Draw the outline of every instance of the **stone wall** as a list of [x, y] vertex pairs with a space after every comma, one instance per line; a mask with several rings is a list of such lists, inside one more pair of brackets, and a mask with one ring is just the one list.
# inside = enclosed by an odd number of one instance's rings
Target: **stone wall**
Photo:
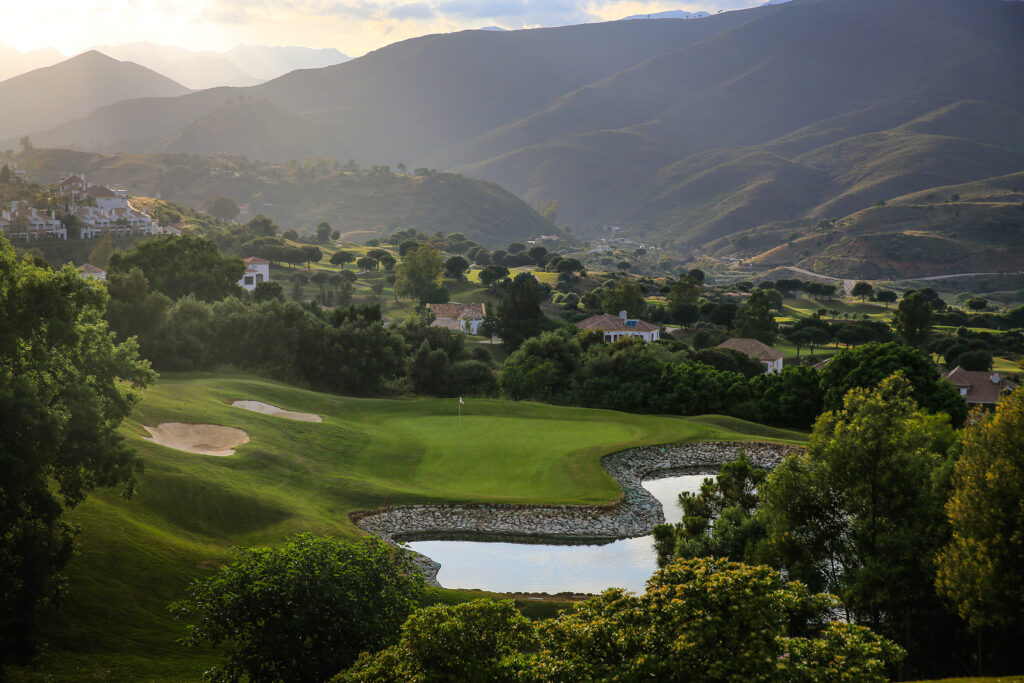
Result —
[[[601, 461], [602, 466], [624, 491], [617, 501], [603, 505], [436, 504], [388, 507], [369, 512], [352, 513], [351, 518], [358, 527], [394, 543], [410, 540], [450, 538], [539, 541], [607, 541], [649, 534], [655, 525], [665, 521], [661, 504], [640, 484], [643, 480], [686, 469], [716, 470], [744, 449], [753, 466], [773, 469], [787, 454], [799, 449], [781, 444], [742, 442], [705, 442], [633, 448], [604, 456]], [[415, 561], [430, 583], [435, 585], [439, 564], [418, 554]]]

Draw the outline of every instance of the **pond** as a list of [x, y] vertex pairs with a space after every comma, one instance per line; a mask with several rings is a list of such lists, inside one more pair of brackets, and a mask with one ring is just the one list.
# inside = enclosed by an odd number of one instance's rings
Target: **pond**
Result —
[[[657, 568], [652, 535], [597, 545], [493, 542], [448, 540], [409, 542], [408, 547], [442, 564], [437, 580], [445, 588], [479, 589], [496, 592], [597, 593], [609, 587], [621, 587], [639, 593], [643, 593], [645, 582]], [[681, 491], [698, 492], [704, 478], [711, 475], [702, 473], [666, 477], [644, 481], [643, 485], [662, 505], [668, 522], [679, 522], [683, 514], [677, 499]]]

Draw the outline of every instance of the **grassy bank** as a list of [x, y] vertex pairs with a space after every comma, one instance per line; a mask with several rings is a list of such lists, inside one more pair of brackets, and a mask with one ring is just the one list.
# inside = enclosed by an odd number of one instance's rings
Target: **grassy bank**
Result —
[[[246, 376], [189, 375], [165, 377], [150, 390], [122, 429], [145, 463], [136, 496], [126, 501], [114, 491], [97, 491], [71, 517], [82, 528], [78, 554], [70, 566], [71, 594], [62, 609], [48, 617], [45, 635], [50, 646], [36, 669], [16, 672], [18, 678], [33, 680], [197, 680], [216, 654], [186, 649], [175, 643], [184, 627], [170, 620], [166, 609], [192, 578], [209, 573], [230, 557], [230, 547], [274, 543], [299, 530], [354, 538], [358, 533], [346, 513], [391, 504], [430, 502], [593, 503], [615, 500], [620, 490], [599, 466], [600, 456], [629, 446], [684, 441], [750, 439], [800, 440], [803, 435], [719, 417], [693, 418], [658, 417], [492, 400], [467, 401], [460, 426], [455, 399], [358, 399], [322, 394]], [[252, 439], [229, 457], [194, 455], [144, 441], [144, 426], [171, 421], [211, 423], [244, 429]], [[233, 407], [231, 401], [254, 399], [323, 416], [323, 423], [294, 422]], [[432, 595], [431, 601], [459, 600], [457, 592]], [[542, 615], [547, 604], [533, 610]]]

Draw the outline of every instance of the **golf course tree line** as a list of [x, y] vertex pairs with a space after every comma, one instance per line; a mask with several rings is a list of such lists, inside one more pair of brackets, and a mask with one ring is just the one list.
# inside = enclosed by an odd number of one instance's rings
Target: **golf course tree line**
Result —
[[833, 595], [812, 592], [800, 582], [785, 582], [777, 571], [765, 566], [750, 566], [713, 558], [678, 560], [655, 573], [639, 597], [615, 588], [576, 604], [556, 617], [530, 622], [511, 601], [480, 600], [415, 609], [424, 589], [422, 577], [411, 568], [407, 554], [372, 537], [353, 542], [299, 535], [279, 547], [239, 550], [235, 560], [210, 577], [194, 580], [184, 599], [170, 606], [177, 617], [189, 623], [187, 645], [223, 645], [222, 661], [205, 674], [212, 680], [275, 680], [347, 683], [422, 681], [581, 683], [598, 680], [721, 681], [750, 680], [787, 681], [882, 681], [904, 654], [901, 648], [864, 627], [835, 620], [843, 604]]
[[82, 279], [71, 266], [58, 271], [39, 266], [29, 259], [18, 260], [7, 239], [0, 235], [0, 477], [0, 678], [3, 666], [26, 663], [35, 652], [40, 608], [58, 602], [65, 587], [62, 572], [72, 556], [76, 529], [63, 518], [64, 511], [81, 503], [95, 486], [122, 486], [126, 495], [131, 493], [140, 461], [117, 430], [145, 388], [156, 379], [147, 362], [139, 358], [135, 340], [115, 341], [103, 317], [108, 295], [103, 285]]
[[754, 470], [743, 456], [724, 467], [716, 478], [706, 479], [699, 494], [682, 493], [683, 521], [654, 529], [660, 566], [684, 559], [710, 557], [771, 566], [815, 591], [831, 592], [842, 600], [844, 621], [867, 626], [907, 649], [900, 677], [1019, 670], [1018, 644], [1024, 632], [1019, 565], [1024, 554], [1018, 534], [1024, 523], [1019, 505], [1024, 467], [1024, 394], [1006, 397], [991, 415], [978, 414], [957, 433], [945, 415], [922, 409], [906, 376], [898, 372], [869, 387], [851, 389], [839, 405], [817, 419], [806, 452], [790, 456], [770, 474]]
[[932, 412], [946, 414], [954, 425], [963, 425], [968, 408], [956, 389], [942, 379], [925, 352], [895, 343], [867, 344], [839, 352], [820, 372], [808, 366], [788, 366], [781, 373], [765, 374], [734, 350], [714, 349], [694, 352], [673, 343], [647, 343], [629, 339], [605, 345], [599, 333], [561, 330], [530, 338], [506, 360], [500, 371], [499, 384], [507, 398], [635, 412], [686, 415], [721, 413], [774, 426], [808, 429], [824, 410], [837, 410], [850, 389], [875, 386], [897, 369], [905, 373], [916, 401]]

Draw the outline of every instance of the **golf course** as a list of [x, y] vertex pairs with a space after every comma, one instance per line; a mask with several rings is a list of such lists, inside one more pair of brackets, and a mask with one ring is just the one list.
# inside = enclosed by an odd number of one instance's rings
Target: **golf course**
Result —
[[[600, 456], [634, 446], [693, 441], [773, 440], [800, 443], [806, 436], [719, 416], [683, 418], [650, 416], [494, 400], [466, 400], [460, 419], [457, 399], [359, 399], [319, 393], [243, 375], [165, 375], [145, 395], [121, 429], [145, 465], [130, 500], [116, 490], [97, 490], [69, 516], [80, 529], [77, 555], [70, 564], [67, 600], [49, 616], [44, 635], [48, 650], [40, 668], [15, 671], [21, 680], [198, 680], [216, 655], [178, 645], [186, 626], [171, 619], [167, 609], [192, 578], [207, 575], [231, 557], [231, 547], [273, 544], [298, 531], [352, 538], [362, 533], [349, 521], [348, 512], [412, 503], [457, 502], [597, 504], [616, 500], [621, 490], [600, 466]], [[188, 452], [150, 441], [150, 433], [167, 424], [195, 427], [224, 426], [248, 436], [211, 455]], [[231, 404], [237, 402], [263, 402], [273, 408], [321, 417], [322, 421], [288, 419], [263, 405], [260, 412]], [[431, 600], [460, 600], [456, 592], [432, 589]]]

